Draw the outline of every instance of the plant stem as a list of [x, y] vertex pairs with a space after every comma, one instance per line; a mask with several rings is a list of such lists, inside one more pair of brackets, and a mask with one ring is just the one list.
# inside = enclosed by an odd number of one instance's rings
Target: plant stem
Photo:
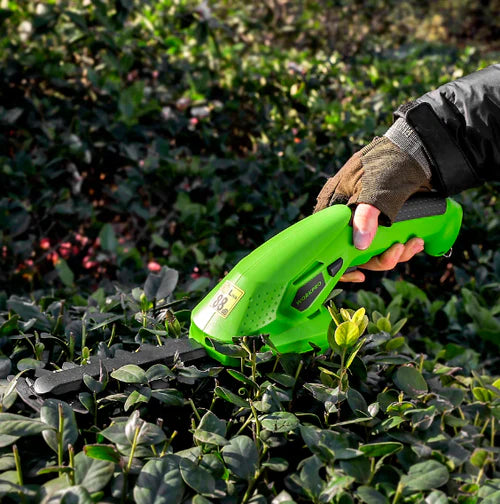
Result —
[[260, 423], [258, 418], [258, 414], [254, 406], [252, 401], [250, 400], [249, 402], [252, 413], [255, 420], [255, 439], [257, 446], [259, 450], [261, 445], [260, 436]]
[[201, 417], [191, 397], [189, 400], [189, 402], [190, 404], [196, 417], [199, 423], [200, 420], [201, 422]]
[[367, 486], [370, 486], [372, 481], [375, 474], [375, 457], [370, 457], [370, 475], [366, 483]]
[[170, 437], [165, 443], [163, 448], [160, 454], [160, 457], [163, 457], [166, 453], [174, 438], [177, 436], [178, 432], [179, 431], [174, 431]]
[[421, 374], [423, 370], [424, 360], [424, 356], [422, 353], [420, 356], [418, 369]]
[[82, 328], [81, 345], [82, 350], [86, 345], [87, 330], [86, 325], [86, 319], [87, 315], [86, 312], [82, 318]]
[[242, 425], [238, 431], [236, 435], [240, 435], [245, 428], [251, 423], [253, 416], [254, 415], [249, 415], [248, 417]]
[[14, 444], [12, 448], [14, 456], [16, 471], [17, 475], [18, 483], [19, 486], [23, 486], [23, 478], [21, 464], [20, 458], [18, 450], [17, 445]]
[[256, 471], [252, 479], [250, 479], [247, 489], [242, 499], [241, 504], [246, 504], [251, 497], [253, 491], [257, 482], [263, 473], [263, 469], [260, 464], [262, 460], [266, 454], [268, 449], [267, 445], [265, 444], [261, 455], [259, 458], [259, 467]]
[[137, 447], [137, 442], [139, 434], [141, 427], [139, 424], [135, 429], [130, 453], [128, 461], [126, 467], [124, 468], [123, 475], [122, 493], [121, 498], [121, 503], [124, 504], [126, 499], [127, 491], [128, 475], [130, 471], [133, 462], [133, 458]]
[[[60, 402], [58, 405], [58, 421], [59, 419], [58, 426], [57, 438], [58, 444], [58, 464], [61, 468], [63, 465], [63, 459], [64, 449], [63, 445], [64, 423], [63, 405]], [[63, 474], [60, 470], [59, 474], [60, 476]]]
[[113, 324], [112, 326], [111, 335], [107, 345], [108, 349], [110, 347], [115, 337], [116, 331], [116, 324]]
[[70, 486], [74, 486], [75, 484], [75, 474], [74, 453], [74, 447], [70, 444], [68, 445], [69, 461], [69, 467], [73, 470], [68, 474]]
[[134, 434], [134, 436], [132, 444], [128, 462], [126, 468], [126, 469], [127, 474], [130, 470], [132, 465], [133, 459], [137, 446], [137, 441], [138, 439], [141, 426], [136, 426]]
[[396, 504], [398, 501], [402, 493], [404, 486], [399, 482], [397, 487], [396, 492], [393, 499], [392, 504]]
[[341, 358], [341, 362], [339, 372], [339, 379], [340, 377], [339, 383], [339, 387], [340, 391], [343, 391], [343, 379], [345, 372], [345, 358], [347, 350], [348, 349], [344, 348], [342, 349]]

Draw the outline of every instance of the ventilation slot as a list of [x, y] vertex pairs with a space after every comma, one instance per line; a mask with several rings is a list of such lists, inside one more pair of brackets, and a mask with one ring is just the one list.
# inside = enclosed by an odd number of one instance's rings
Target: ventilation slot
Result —
[[249, 333], [258, 330], [271, 322], [275, 319], [276, 314], [283, 292], [283, 287], [275, 287], [267, 290], [262, 289], [251, 296], [245, 317], [240, 328], [241, 333]]

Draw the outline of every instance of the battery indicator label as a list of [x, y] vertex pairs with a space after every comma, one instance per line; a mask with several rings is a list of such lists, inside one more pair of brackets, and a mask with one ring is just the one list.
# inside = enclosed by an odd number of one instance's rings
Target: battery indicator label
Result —
[[223, 285], [219, 288], [210, 303], [210, 307], [216, 311], [220, 315], [224, 318], [228, 316], [244, 294], [244, 291], [229, 281], [225, 281]]

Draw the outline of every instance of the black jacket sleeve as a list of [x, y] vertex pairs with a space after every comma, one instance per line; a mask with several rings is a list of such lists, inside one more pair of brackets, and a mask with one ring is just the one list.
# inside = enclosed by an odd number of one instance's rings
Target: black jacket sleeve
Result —
[[479, 185], [487, 181], [500, 180], [500, 64], [496, 64], [444, 85], [424, 95], [415, 101], [402, 106], [395, 112], [395, 116], [404, 118], [417, 132], [424, 145], [429, 156], [433, 172], [434, 185], [445, 194], [455, 194], [465, 189]]

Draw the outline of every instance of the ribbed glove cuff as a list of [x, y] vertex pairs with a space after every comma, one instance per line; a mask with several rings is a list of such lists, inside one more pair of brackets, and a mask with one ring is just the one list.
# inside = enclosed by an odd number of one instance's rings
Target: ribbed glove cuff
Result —
[[403, 151], [410, 155], [422, 168], [429, 181], [431, 180], [432, 174], [431, 165], [428, 159], [429, 157], [420, 138], [413, 128], [402, 118], [398, 118], [394, 123], [387, 131], [384, 135], [386, 137], [399, 147]]

